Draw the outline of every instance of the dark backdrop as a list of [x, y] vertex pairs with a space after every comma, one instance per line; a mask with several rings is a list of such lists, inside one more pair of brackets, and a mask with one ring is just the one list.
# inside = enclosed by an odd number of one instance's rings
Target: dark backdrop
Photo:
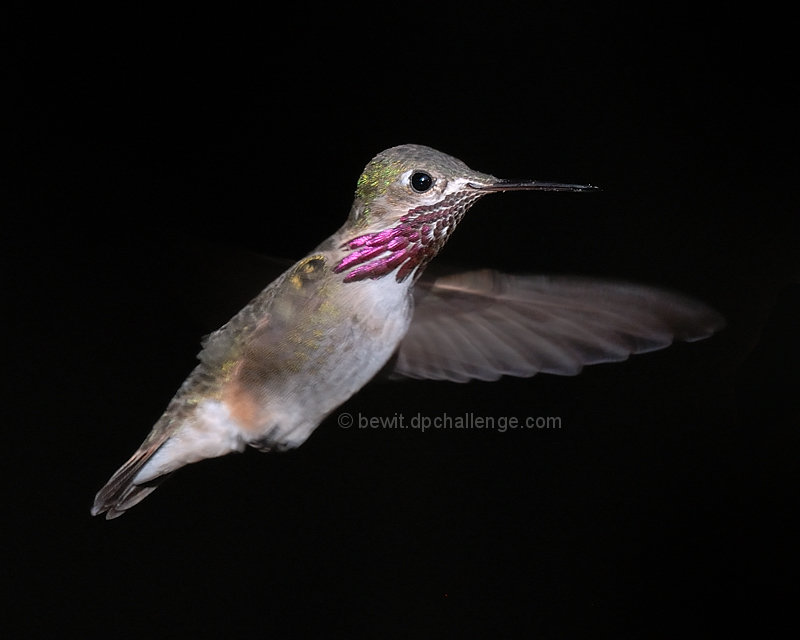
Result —
[[[14, 15], [9, 89], [10, 191], [3, 222], [6, 359], [6, 561], [9, 636], [240, 636], [501, 637], [515, 633], [561, 638], [577, 631], [637, 636], [771, 627], [790, 612], [797, 532], [798, 376], [797, 106], [788, 17], [761, 7], [755, 16], [680, 9], [634, 10], [615, 3], [592, 7], [496, 5], [457, 9], [423, 4], [323, 10], [297, 5], [240, 12], [217, 7], [24, 11]], [[576, 378], [547, 377], [463, 385], [416, 382], [370, 385], [340, 409], [365, 416], [559, 416], [561, 430], [469, 431], [340, 429], [333, 414], [297, 452], [271, 458], [250, 452], [189, 467], [122, 519], [110, 522], [88, 517], [93, 494], [139, 444], [193, 364], [200, 336], [220, 325], [275, 275], [261, 256], [300, 257], [341, 225], [362, 166], [379, 150], [405, 141], [431, 145], [495, 175], [599, 184], [598, 194], [509, 194], [484, 200], [472, 210], [438, 261], [469, 267], [489, 266], [517, 272], [576, 273], [640, 281], [685, 291], [719, 308], [730, 325], [714, 339], [587, 370]]]

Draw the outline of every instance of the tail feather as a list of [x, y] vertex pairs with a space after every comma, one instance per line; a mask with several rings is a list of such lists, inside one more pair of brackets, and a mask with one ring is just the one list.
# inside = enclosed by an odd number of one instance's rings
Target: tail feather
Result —
[[169, 407], [140, 448], [134, 454], [109, 480], [96, 496], [91, 511], [92, 515], [106, 514], [107, 519], [115, 518], [140, 502], [173, 472], [182, 467], [202, 460], [244, 450], [251, 439], [231, 416], [224, 402], [208, 400], [184, 410], [180, 407]]
[[161, 447], [168, 438], [164, 438], [145, 447], [140, 448], [125, 464], [113, 474], [109, 480], [96, 495], [91, 514], [95, 516], [105, 513], [106, 519], [113, 519], [119, 517], [128, 509], [139, 503], [157, 488], [172, 473], [168, 473], [140, 484], [135, 483], [135, 478], [144, 466]]

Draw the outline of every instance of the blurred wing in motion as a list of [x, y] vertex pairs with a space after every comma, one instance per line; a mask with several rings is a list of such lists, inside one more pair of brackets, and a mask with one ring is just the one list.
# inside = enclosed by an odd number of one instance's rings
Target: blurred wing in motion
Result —
[[510, 275], [490, 270], [482, 270], [441, 277], [432, 281], [420, 280], [414, 289], [415, 309], [411, 327], [400, 345], [390, 372], [390, 376], [465, 382], [472, 379], [495, 380], [504, 375], [526, 377], [541, 373], [576, 375], [585, 365], [625, 360], [630, 355], [664, 348], [676, 340], [693, 341], [708, 337], [725, 326], [724, 318], [707, 305], [680, 295], [644, 286], [585, 278]]

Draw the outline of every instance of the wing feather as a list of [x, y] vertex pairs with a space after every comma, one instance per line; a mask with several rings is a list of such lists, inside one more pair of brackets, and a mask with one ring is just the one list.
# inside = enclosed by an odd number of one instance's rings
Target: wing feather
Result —
[[452, 275], [429, 281], [422, 280], [415, 286], [415, 313], [410, 329], [398, 348], [392, 376], [465, 382], [472, 379], [495, 380], [504, 375], [527, 377], [541, 372], [562, 375], [576, 375], [586, 365], [624, 360], [631, 355], [664, 348], [676, 340], [691, 341], [707, 338], [724, 326], [724, 319], [707, 305], [682, 295], [646, 286], [587, 278], [510, 275], [488, 270]]

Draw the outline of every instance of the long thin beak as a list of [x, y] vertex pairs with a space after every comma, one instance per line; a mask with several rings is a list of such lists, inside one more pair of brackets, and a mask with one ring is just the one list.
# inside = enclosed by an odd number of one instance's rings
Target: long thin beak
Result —
[[557, 191], [568, 191], [575, 192], [594, 191], [599, 189], [592, 185], [567, 184], [537, 181], [499, 180], [493, 184], [483, 185], [469, 182], [469, 186], [475, 189], [488, 192], [503, 191], [528, 190]]

